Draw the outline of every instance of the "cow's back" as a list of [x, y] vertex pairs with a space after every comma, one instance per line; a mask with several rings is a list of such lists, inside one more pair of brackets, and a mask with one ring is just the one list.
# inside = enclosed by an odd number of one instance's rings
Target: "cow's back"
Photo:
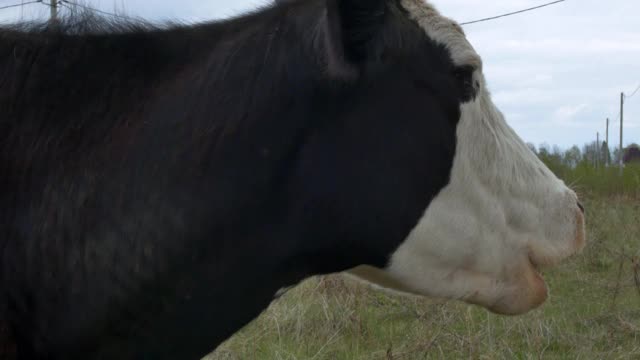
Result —
[[[87, 35], [62, 34], [54, 30], [25, 32], [0, 30], [0, 215], [2, 266], [0, 276], [0, 303], [4, 310], [0, 319], [10, 330], [2, 340], [15, 343], [21, 359], [70, 359], [70, 351], [80, 358], [139, 358], [143, 355], [156, 359], [201, 354], [254, 317], [270, 300], [283, 281], [296, 282], [302, 274], [281, 273], [272, 262], [282, 259], [287, 235], [270, 224], [285, 226], [285, 181], [305, 127], [304, 116], [290, 113], [307, 109], [307, 104], [279, 95], [283, 88], [292, 94], [288, 80], [297, 86], [308, 83], [290, 68], [276, 79], [263, 69], [285, 68], [284, 43], [265, 51], [270, 45], [260, 37], [259, 25], [240, 23], [176, 29], [169, 31], [132, 29], [121, 34]], [[255, 51], [272, 55], [256, 63], [251, 55]], [[240, 313], [228, 311], [235, 307], [247, 309]], [[308, 90], [301, 85], [295, 96]]]

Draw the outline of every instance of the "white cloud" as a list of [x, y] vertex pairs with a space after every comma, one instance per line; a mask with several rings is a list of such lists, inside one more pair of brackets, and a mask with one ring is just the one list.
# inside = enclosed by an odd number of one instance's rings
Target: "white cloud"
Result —
[[576, 123], [576, 117], [588, 109], [588, 104], [579, 104], [577, 105], [569, 105], [563, 106], [559, 108], [554, 112], [553, 117], [554, 122], [558, 124], [566, 126], [569, 125], [577, 125], [579, 126], [583, 124]]

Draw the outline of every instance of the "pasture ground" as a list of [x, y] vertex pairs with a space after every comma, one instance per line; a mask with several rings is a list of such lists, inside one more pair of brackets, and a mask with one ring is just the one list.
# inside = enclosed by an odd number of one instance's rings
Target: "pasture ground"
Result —
[[588, 245], [584, 252], [557, 268], [545, 271], [545, 277], [551, 289], [551, 297], [544, 306], [522, 317], [504, 317], [491, 314], [480, 308], [455, 302], [447, 302], [392, 295], [378, 291], [339, 275], [309, 279], [273, 303], [260, 317], [219, 347], [207, 360], [264, 359], [378, 359], [387, 360], [410, 359], [640, 359], [640, 199], [636, 197], [592, 196], [584, 198], [588, 217]]

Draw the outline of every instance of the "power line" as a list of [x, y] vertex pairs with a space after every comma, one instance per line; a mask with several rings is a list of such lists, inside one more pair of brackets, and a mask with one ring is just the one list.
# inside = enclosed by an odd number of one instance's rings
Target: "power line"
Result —
[[42, 3], [42, 0], [33, 0], [35, 1], [31, 1], [18, 4], [9, 5], [0, 7], [0, 10], [12, 8], [25, 6], [26, 5], [38, 3]]
[[[630, 99], [640, 91], [640, 84], [633, 92], [632, 94], [628, 96], [623, 94], [623, 98], [626, 99]], [[618, 113], [614, 121], [613, 119], [612, 125], [616, 125], [621, 118], [622, 112], [622, 108]]]
[[640, 89], [640, 84], [633, 92], [631, 95], [625, 95], [625, 98], [632, 98]]
[[125, 15], [121, 15], [105, 11], [85, 5], [77, 3], [72, 1], [64, 0], [60, 0], [61, 5], [66, 5], [67, 8], [72, 9], [69, 5], [76, 6], [92, 11], [106, 15], [120, 18], [134, 20], [133, 18]]
[[613, 126], [618, 124], [620, 119], [621, 112], [618, 112], [618, 113], [615, 118], [610, 118], [610, 125]]
[[[531, 11], [561, 3], [567, 0], [558, 0], [552, 2], [537, 6], [517, 11], [495, 16], [461, 23], [460, 25], [466, 25], [489, 21], [497, 19]], [[73, 1], [65, 0], [60, 0], [61, 5], [67, 4], [67, 8], [71, 9], [68, 5], [71, 5], [81, 7], [91, 11], [114, 17], [129, 19], [134, 19], [128, 16], [116, 14], [98, 9], [82, 4], [77, 3]], [[0, 10], [5, 9], [22, 6], [30, 4], [38, 3], [42, 3], [44, 0], [35, 0], [28, 2], [24, 3], [5, 6], [0, 8]], [[635, 94], [640, 88], [640, 87], [633, 93]]]
[[467, 22], [461, 23], [461, 25], [466, 25], [493, 20], [514, 15], [535, 10], [553, 5], [566, 1], [567, 0], [558, 0], [552, 2], [537, 6], [517, 11], [496, 16], [485, 18]]

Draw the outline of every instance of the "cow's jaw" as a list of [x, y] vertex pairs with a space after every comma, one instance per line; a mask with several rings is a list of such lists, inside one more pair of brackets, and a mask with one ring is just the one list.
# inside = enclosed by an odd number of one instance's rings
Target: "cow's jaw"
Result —
[[503, 116], [493, 104], [482, 73], [482, 61], [468, 42], [462, 30], [452, 21], [442, 16], [430, 5], [420, 0], [401, 0], [402, 6], [431, 39], [445, 46], [449, 51], [453, 65], [474, 68], [472, 83], [477, 91], [474, 98], [460, 105], [461, 116], [456, 129], [457, 144], [448, 184], [430, 203], [415, 227], [390, 257], [388, 265], [382, 272], [370, 269], [357, 269], [354, 274], [386, 288], [429, 296], [461, 300], [482, 306], [494, 312], [504, 314], [522, 314], [541, 305], [548, 298], [548, 289], [539, 271], [541, 267], [555, 264], [582, 249], [585, 243], [584, 218], [576, 195], [543, 164], [507, 124]]
[[392, 256], [387, 271], [391, 277], [413, 292], [431, 296], [457, 299], [480, 305], [500, 314], [521, 314], [539, 306], [546, 300], [548, 291], [538, 268], [555, 264], [580, 250], [585, 244], [584, 217], [578, 205], [577, 195], [550, 172], [506, 123], [502, 115], [492, 103], [480, 71], [473, 75], [481, 90], [474, 100], [461, 105], [461, 117], [458, 124], [456, 154], [452, 168], [450, 182], [431, 203], [415, 228]]

